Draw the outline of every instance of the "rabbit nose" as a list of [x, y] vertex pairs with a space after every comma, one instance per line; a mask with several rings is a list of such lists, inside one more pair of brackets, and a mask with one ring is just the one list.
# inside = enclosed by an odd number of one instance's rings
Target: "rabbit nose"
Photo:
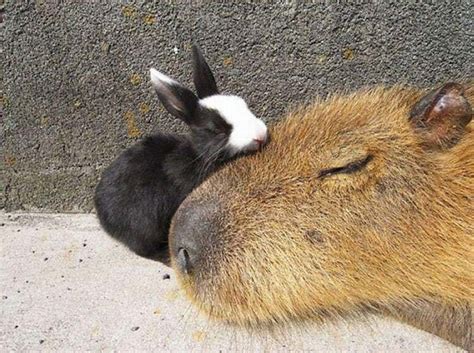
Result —
[[254, 138], [253, 140], [257, 145], [259, 151], [262, 147], [263, 147], [266, 142], [266, 141], [265, 137], [257, 137], [259, 138]]

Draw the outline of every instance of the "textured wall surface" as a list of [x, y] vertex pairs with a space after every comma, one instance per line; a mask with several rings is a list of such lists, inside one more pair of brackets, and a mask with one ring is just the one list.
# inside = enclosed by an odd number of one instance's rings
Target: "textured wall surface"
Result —
[[347, 90], [372, 84], [404, 82], [424, 86], [473, 75], [473, 7], [471, 1], [439, 2], [435, 4], [386, 4], [375, 2], [358, 5], [284, 4], [213, 3], [175, 4], [135, 1], [12, 1], [6, 3], [1, 26], [2, 99], [3, 159], [2, 167], [4, 196], [2, 202], [7, 210], [91, 211], [93, 191], [101, 170], [123, 149], [141, 137], [156, 130], [185, 131], [184, 126], [163, 111], [152, 91], [147, 77], [149, 67], [154, 66], [186, 84], [191, 84], [190, 45], [193, 40], [200, 45], [216, 75], [221, 90], [242, 95], [256, 114], [268, 122], [279, 118], [290, 106], [336, 90]]

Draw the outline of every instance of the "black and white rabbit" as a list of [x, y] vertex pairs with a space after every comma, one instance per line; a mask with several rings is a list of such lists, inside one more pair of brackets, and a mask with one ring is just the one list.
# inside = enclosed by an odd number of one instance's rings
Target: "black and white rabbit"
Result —
[[127, 246], [139, 256], [151, 257], [166, 248], [170, 222], [175, 212], [186, 196], [222, 163], [240, 154], [257, 151], [266, 143], [268, 136], [266, 125], [252, 114], [244, 100], [237, 96], [219, 94], [213, 74], [198, 48], [193, 45], [193, 56], [194, 82], [198, 96], [174, 80], [154, 69], [150, 69], [151, 81], [160, 100], [168, 112], [185, 122], [190, 128], [190, 135], [157, 134], [145, 138], [140, 142], [124, 151], [103, 173], [100, 181], [96, 188], [94, 201], [100, 223], [107, 233]]

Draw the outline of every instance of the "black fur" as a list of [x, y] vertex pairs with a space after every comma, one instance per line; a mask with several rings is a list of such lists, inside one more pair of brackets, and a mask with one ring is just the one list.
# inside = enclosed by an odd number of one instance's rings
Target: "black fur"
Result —
[[193, 61], [194, 65], [193, 69], [193, 77], [194, 83], [198, 97], [202, 99], [208, 96], [214, 95], [219, 93], [214, 77], [210, 68], [201, 53], [199, 49], [195, 46], [193, 46]]
[[[141, 142], [128, 149], [122, 154], [104, 171], [95, 193], [95, 205], [100, 222], [107, 233], [123, 243], [140, 256], [151, 257], [167, 246], [168, 232], [170, 221], [175, 212], [185, 197], [215, 169], [222, 157], [217, 154], [218, 147], [225, 145], [227, 138], [211, 143], [205, 143], [196, 149], [188, 137], [158, 134], [146, 138]], [[194, 137], [201, 141], [206, 141], [206, 131], [201, 131]], [[214, 153], [216, 158], [210, 158]]]
[[[127, 246], [138, 255], [151, 258], [167, 247], [169, 226], [173, 215], [186, 196], [223, 162], [232, 158], [234, 154], [226, 149], [232, 127], [215, 111], [204, 108], [198, 104], [198, 99], [191, 91], [177, 83], [170, 83], [165, 80], [155, 85], [158, 97], [169, 112], [189, 125], [191, 132], [189, 136], [178, 136], [166, 134], [158, 134], [148, 137], [125, 151], [104, 171], [96, 189], [94, 201], [100, 223], [107, 233]], [[217, 90], [212, 73], [197, 49], [194, 49], [195, 71], [205, 64], [199, 75], [195, 75], [195, 80], [200, 80], [201, 96], [207, 81], [212, 86], [205, 91], [209, 94]]]

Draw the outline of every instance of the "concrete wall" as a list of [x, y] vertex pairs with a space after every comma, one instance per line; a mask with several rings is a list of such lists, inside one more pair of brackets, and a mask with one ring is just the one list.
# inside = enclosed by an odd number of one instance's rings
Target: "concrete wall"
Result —
[[172, 119], [160, 106], [149, 85], [147, 73], [151, 65], [187, 84], [191, 82], [189, 56], [192, 39], [199, 43], [214, 71], [222, 90], [244, 96], [253, 110], [267, 121], [278, 119], [289, 106], [335, 90], [352, 89], [369, 84], [406, 82], [424, 86], [473, 75], [473, 9], [471, 1], [440, 2], [436, 4], [383, 4], [378, 1], [359, 5], [333, 5], [288, 3], [279, 5], [242, 3], [166, 4], [162, 2], [124, 1], [12, 1], [6, 3], [1, 26], [2, 49], [3, 159], [3, 204], [6, 209], [69, 211], [88, 211], [92, 209], [91, 197], [100, 172], [120, 151], [144, 135], [157, 130], [184, 131], [183, 126]]

